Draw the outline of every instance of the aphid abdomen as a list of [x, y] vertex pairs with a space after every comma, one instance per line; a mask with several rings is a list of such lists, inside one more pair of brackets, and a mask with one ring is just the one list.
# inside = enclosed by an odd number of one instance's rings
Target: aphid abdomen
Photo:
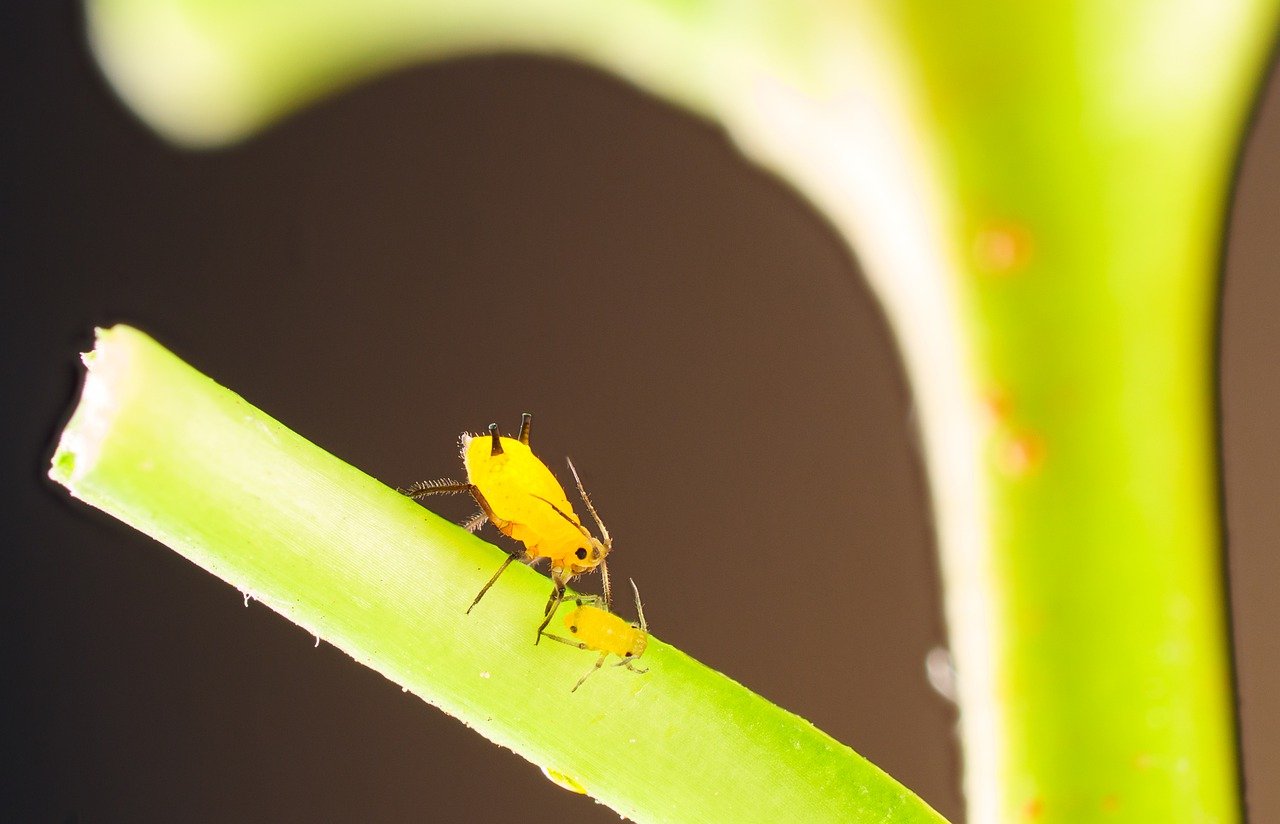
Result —
[[[525, 507], [525, 498], [531, 495], [547, 499], [569, 514], [573, 514], [562, 487], [545, 464], [530, 451], [529, 447], [514, 439], [501, 438], [503, 453], [491, 454], [491, 438], [470, 436], [464, 439], [463, 458], [469, 482], [480, 488], [490, 500], [491, 505], [501, 514], [500, 508]], [[518, 520], [515, 512], [511, 512], [511, 520]]]
[[570, 631], [591, 649], [623, 657], [631, 649], [633, 637], [636, 631], [626, 621], [615, 615], [594, 607], [578, 607], [565, 621], [570, 624]]
[[[503, 534], [525, 545], [529, 558], [550, 558], [557, 567], [573, 558], [575, 552], [584, 543], [582, 533], [576, 526], [580, 522], [558, 481], [544, 463], [532, 453], [528, 446], [516, 439], [503, 437], [499, 439], [503, 451], [494, 454], [491, 437], [464, 435], [462, 439], [462, 454], [468, 479], [485, 497], [498, 520], [495, 524]], [[556, 513], [556, 508], [572, 519], [572, 524]]]

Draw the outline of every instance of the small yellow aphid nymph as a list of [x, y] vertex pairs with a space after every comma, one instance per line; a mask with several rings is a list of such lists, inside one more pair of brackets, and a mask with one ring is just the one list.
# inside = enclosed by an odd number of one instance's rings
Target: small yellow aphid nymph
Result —
[[599, 652], [599, 657], [591, 670], [582, 676], [570, 691], [574, 692], [593, 673], [602, 667], [609, 655], [615, 655], [620, 659], [614, 666], [623, 666], [637, 673], [646, 673], [647, 669], [637, 668], [633, 663], [647, 650], [648, 638], [647, 627], [638, 590], [633, 580], [631, 580], [639, 623], [630, 623], [606, 609], [595, 605], [602, 600], [598, 597], [588, 596], [577, 600], [575, 608], [565, 615], [564, 623], [576, 641], [545, 632], [546, 637], [581, 649]]
[[611, 539], [587, 495], [571, 461], [569, 466], [580, 494], [603, 538], [596, 539], [581, 523], [561, 486], [545, 463], [533, 454], [529, 446], [531, 414], [523, 413], [518, 438], [500, 437], [496, 423], [490, 424], [487, 435], [462, 434], [461, 453], [468, 480], [464, 483], [449, 479], [421, 482], [399, 491], [415, 499], [441, 494], [470, 493], [482, 510], [464, 525], [470, 531], [478, 530], [488, 520], [503, 534], [523, 544], [523, 549], [514, 551], [481, 589], [467, 610], [468, 614], [510, 564], [517, 559], [533, 564], [545, 558], [550, 561], [553, 589], [534, 643], [538, 641], [563, 597], [568, 582], [577, 575], [600, 568], [606, 603], [610, 596], [610, 586], [605, 559], [612, 547]]

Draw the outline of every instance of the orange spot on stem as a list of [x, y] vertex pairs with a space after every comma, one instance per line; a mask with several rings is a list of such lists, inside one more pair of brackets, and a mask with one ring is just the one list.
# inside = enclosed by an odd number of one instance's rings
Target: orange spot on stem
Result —
[[994, 221], [987, 224], [977, 232], [973, 245], [974, 261], [979, 271], [989, 274], [1002, 275], [1011, 275], [1024, 268], [1030, 262], [1033, 252], [1033, 244], [1030, 232], [1022, 225], [1006, 221]]
[[998, 469], [1007, 476], [1014, 478], [1025, 477], [1039, 468], [1043, 463], [1045, 456], [1045, 447], [1042, 438], [1034, 432], [1023, 431], [1010, 434], [997, 445], [996, 462]]
[[1044, 810], [1044, 803], [1041, 798], [1037, 797], [1029, 800], [1024, 806], [1023, 811], [1023, 818], [1028, 821], [1037, 821], [1043, 816]]
[[1009, 419], [1013, 409], [1013, 403], [1007, 392], [998, 388], [993, 388], [984, 393], [981, 399], [982, 406], [987, 416], [992, 422], [1001, 423]]

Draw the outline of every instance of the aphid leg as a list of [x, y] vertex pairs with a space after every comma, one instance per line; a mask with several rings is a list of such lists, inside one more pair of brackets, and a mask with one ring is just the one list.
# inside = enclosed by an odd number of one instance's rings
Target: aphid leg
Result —
[[589, 676], [601, 668], [605, 661], [609, 653], [605, 652], [602, 652], [596, 662], [592, 669], [582, 676], [571, 690], [571, 693], [576, 691]]
[[491, 447], [491, 457], [503, 454], [503, 449], [501, 445], [497, 423], [491, 423], [487, 429], [492, 440]]
[[557, 609], [564, 598], [566, 586], [565, 582], [559, 579], [553, 569], [553, 589], [546, 606], [543, 620], [537, 629], [535, 640], [535, 646], [539, 643], [544, 631], [549, 624]]
[[470, 493], [483, 510], [461, 524], [467, 531], [474, 532], [481, 528], [486, 521], [492, 521], [496, 524], [501, 523], [496, 517], [484, 496], [477, 487], [469, 483], [462, 483], [448, 479], [418, 482], [407, 488], [396, 489], [401, 493], [416, 499], [439, 494], [453, 494], [465, 492]]
[[[510, 564], [517, 559], [525, 560], [525, 555], [522, 550], [509, 555], [489, 580], [482, 588], [466, 611], [467, 615], [482, 598]], [[500, 527], [505, 522], [497, 518], [487, 500], [479, 488], [473, 485], [468, 485], [470, 491], [477, 503], [481, 507], [483, 517]], [[476, 529], [483, 524], [483, 519], [477, 523]]]
[[532, 415], [526, 412], [522, 414], [521, 423], [518, 436], [518, 440], [523, 444], [527, 446], [529, 443], [530, 430]]
[[474, 488], [471, 484], [459, 482], [448, 478], [429, 481], [420, 481], [404, 488], [397, 488], [397, 492], [415, 499], [441, 494], [454, 494], [466, 492], [472, 492]]
[[542, 636], [574, 647], [580, 649], [587, 649], [585, 642], [571, 640], [554, 634], [549, 632], [544, 632]]
[[475, 532], [488, 520], [501, 527], [505, 522], [497, 517], [482, 492], [474, 484], [458, 482], [448, 478], [439, 480], [418, 482], [407, 488], [400, 488], [396, 490], [416, 500], [433, 495], [442, 494], [470, 493], [483, 511], [464, 522], [462, 526], [470, 532]]
[[612, 611], [611, 589], [610, 578], [607, 567], [607, 562], [602, 559], [600, 563], [600, 568], [602, 581], [603, 597], [604, 605], [606, 611]]
[[498, 569], [482, 588], [466, 611], [468, 615], [471, 610], [483, 597], [509, 565], [519, 557], [522, 557], [516, 553], [508, 556]]
[[544, 609], [544, 615], [549, 616], [553, 615], [556, 609], [563, 600], [565, 592], [566, 584], [555, 575], [556, 570], [553, 570], [553, 590]]
[[650, 669], [636, 667], [631, 659], [624, 659], [618, 664], [636, 673], [641, 674], [647, 673]]
[[469, 485], [469, 490], [477, 504], [480, 506], [484, 515], [497, 526], [501, 527], [505, 522], [498, 518], [484, 495], [476, 485]]

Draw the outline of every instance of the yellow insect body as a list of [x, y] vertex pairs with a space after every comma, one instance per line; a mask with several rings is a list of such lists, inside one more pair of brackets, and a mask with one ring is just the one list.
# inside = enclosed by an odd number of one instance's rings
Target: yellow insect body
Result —
[[550, 561], [553, 590], [537, 632], [536, 643], [563, 598], [567, 584], [575, 576], [600, 567], [606, 604], [610, 598], [610, 586], [605, 559], [611, 548], [611, 538], [590, 501], [570, 460], [569, 466], [583, 500], [600, 531], [603, 540], [596, 539], [579, 521], [562, 487], [546, 465], [529, 449], [530, 414], [524, 413], [518, 438], [500, 437], [496, 423], [489, 426], [487, 436], [461, 435], [462, 457], [468, 480], [464, 483], [446, 479], [418, 483], [399, 491], [416, 499], [439, 494], [470, 493], [483, 511], [467, 523], [468, 530], [479, 529], [487, 519], [501, 532], [524, 546], [510, 555], [478, 593], [467, 611], [474, 607], [512, 561], [519, 559], [535, 563], [545, 558]]
[[586, 535], [563, 489], [550, 470], [525, 444], [516, 439], [500, 437], [501, 453], [493, 454], [491, 438], [463, 434], [462, 439], [462, 457], [469, 482], [482, 494], [490, 509], [489, 517], [499, 531], [524, 545], [526, 556], [531, 559], [549, 558], [554, 571], [563, 567], [569, 576], [594, 569], [600, 562], [600, 552]]
[[647, 648], [648, 632], [614, 614], [591, 604], [583, 603], [567, 614], [564, 622], [569, 632], [590, 650], [614, 655], [620, 658], [639, 658]]
[[602, 600], [593, 596], [579, 599], [574, 609], [565, 615], [564, 623], [574, 640], [547, 633], [548, 638], [582, 649], [601, 653], [595, 664], [572, 688], [572, 693], [593, 673], [602, 667], [610, 654], [622, 659], [614, 666], [623, 666], [637, 673], [644, 673], [649, 670], [635, 667], [633, 662], [646, 652], [649, 637], [639, 593], [635, 583], [631, 580], [639, 623], [630, 623], [609, 611], [607, 600], [604, 608], [595, 605]]

